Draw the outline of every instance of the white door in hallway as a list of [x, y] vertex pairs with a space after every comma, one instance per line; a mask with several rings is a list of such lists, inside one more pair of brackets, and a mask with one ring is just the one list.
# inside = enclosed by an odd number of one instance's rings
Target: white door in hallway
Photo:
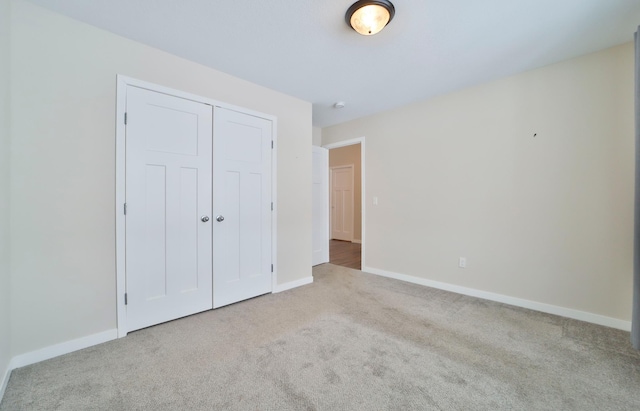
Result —
[[353, 165], [348, 166], [332, 167], [331, 172], [331, 238], [336, 240], [353, 241], [354, 211], [354, 174]]
[[168, 321], [212, 308], [212, 221], [208, 220], [212, 211], [211, 179], [212, 167], [212, 106], [140, 88], [128, 86], [126, 98], [127, 123], [126, 128], [126, 304], [127, 332]]
[[214, 107], [214, 118], [213, 223], [213, 238], [214, 258], [213, 267], [214, 287], [213, 302], [215, 308], [267, 293], [272, 291], [271, 243], [272, 229], [271, 177], [272, 121], [220, 107]]
[[324, 263], [329, 261], [329, 234], [328, 209], [329, 201], [328, 176], [329, 172], [328, 161], [328, 149], [313, 146], [312, 151], [312, 217], [313, 221], [312, 230], [312, 266]]

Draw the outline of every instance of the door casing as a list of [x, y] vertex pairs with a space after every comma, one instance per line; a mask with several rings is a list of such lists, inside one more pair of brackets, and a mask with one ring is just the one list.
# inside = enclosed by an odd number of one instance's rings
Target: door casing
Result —
[[[351, 145], [360, 144], [361, 154], [361, 208], [362, 206], [361, 215], [362, 232], [361, 255], [361, 266], [362, 271], [367, 271], [366, 258], [366, 212], [367, 208], [366, 193], [366, 140], [365, 136], [322, 145], [322, 147], [331, 150], [331, 149], [343, 147]], [[327, 230], [330, 230], [330, 221], [327, 221]]]
[[116, 311], [118, 338], [127, 336], [125, 295], [126, 289], [126, 270], [125, 263], [126, 253], [125, 244], [126, 222], [124, 212], [124, 205], [126, 201], [126, 143], [125, 115], [126, 111], [126, 92], [129, 85], [210, 105], [224, 108], [263, 118], [271, 121], [273, 142], [271, 170], [272, 181], [271, 186], [271, 198], [274, 205], [274, 209], [271, 215], [271, 234], [272, 238], [271, 255], [273, 265], [272, 282], [272, 290], [276, 288], [278, 271], [277, 256], [277, 151], [278, 144], [277, 137], [277, 117], [241, 107], [144, 81], [121, 75], [117, 75], [116, 106], [116, 188], [115, 198], [116, 236]]

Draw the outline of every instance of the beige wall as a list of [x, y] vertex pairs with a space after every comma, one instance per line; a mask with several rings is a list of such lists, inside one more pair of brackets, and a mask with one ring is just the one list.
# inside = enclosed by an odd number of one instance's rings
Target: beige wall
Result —
[[14, 0], [12, 17], [12, 108], [12, 224], [13, 354], [17, 355], [47, 346], [116, 328], [115, 261], [115, 111], [116, 74], [121, 74], [278, 116], [277, 187], [278, 283], [291, 282], [311, 275], [311, 150], [312, 132], [310, 103], [264, 88], [56, 14], [21, 0]]
[[9, 93], [10, 85], [9, 66], [10, 52], [9, 46], [10, 6], [10, 0], [0, 0], [0, 388], [10, 359], [10, 303], [11, 299], [10, 286], [9, 242], [10, 238], [9, 231], [9, 195], [10, 173], [9, 165], [10, 141], [9, 136], [10, 132], [9, 119], [10, 97]]
[[354, 240], [361, 241], [362, 237], [362, 221], [361, 176], [361, 144], [356, 144], [328, 150], [329, 152], [329, 167], [333, 167], [349, 165], [354, 165]]
[[319, 127], [313, 127], [312, 130], [312, 145], [317, 146], [321, 146], [322, 144], [322, 129]]
[[[366, 140], [368, 202], [377, 195], [380, 205], [367, 208], [367, 266], [380, 269], [630, 321], [632, 280], [633, 172], [633, 49], [631, 43], [384, 113], [323, 129], [323, 144], [364, 136]], [[460, 256], [468, 257], [466, 270], [456, 267]]]

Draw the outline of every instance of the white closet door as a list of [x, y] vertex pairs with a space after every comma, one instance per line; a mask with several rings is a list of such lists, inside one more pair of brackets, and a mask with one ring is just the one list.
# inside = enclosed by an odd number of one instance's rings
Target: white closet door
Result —
[[214, 307], [219, 307], [267, 293], [272, 292], [271, 251], [271, 171], [272, 121], [227, 109], [214, 107], [214, 140], [213, 207], [214, 291]]
[[321, 147], [313, 147], [312, 158], [312, 217], [313, 221], [312, 230], [312, 266], [324, 263], [329, 262], [329, 226], [328, 211], [329, 199], [328, 176], [329, 171], [328, 160], [328, 150]]
[[127, 329], [131, 331], [199, 312], [212, 308], [212, 221], [207, 221], [212, 212], [212, 106], [135, 87], [129, 86], [127, 90], [126, 164], [126, 255]]

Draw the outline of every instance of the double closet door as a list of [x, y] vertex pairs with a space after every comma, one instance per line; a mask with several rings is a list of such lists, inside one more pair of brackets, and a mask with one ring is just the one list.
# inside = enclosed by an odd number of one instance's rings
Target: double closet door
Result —
[[272, 292], [271, 252], [272, 210], [271, 202], [272, 120], [138, 87], [128, 86], [126, 93], [126, 246], [126, 311], [127, 331], [135, 330]]

